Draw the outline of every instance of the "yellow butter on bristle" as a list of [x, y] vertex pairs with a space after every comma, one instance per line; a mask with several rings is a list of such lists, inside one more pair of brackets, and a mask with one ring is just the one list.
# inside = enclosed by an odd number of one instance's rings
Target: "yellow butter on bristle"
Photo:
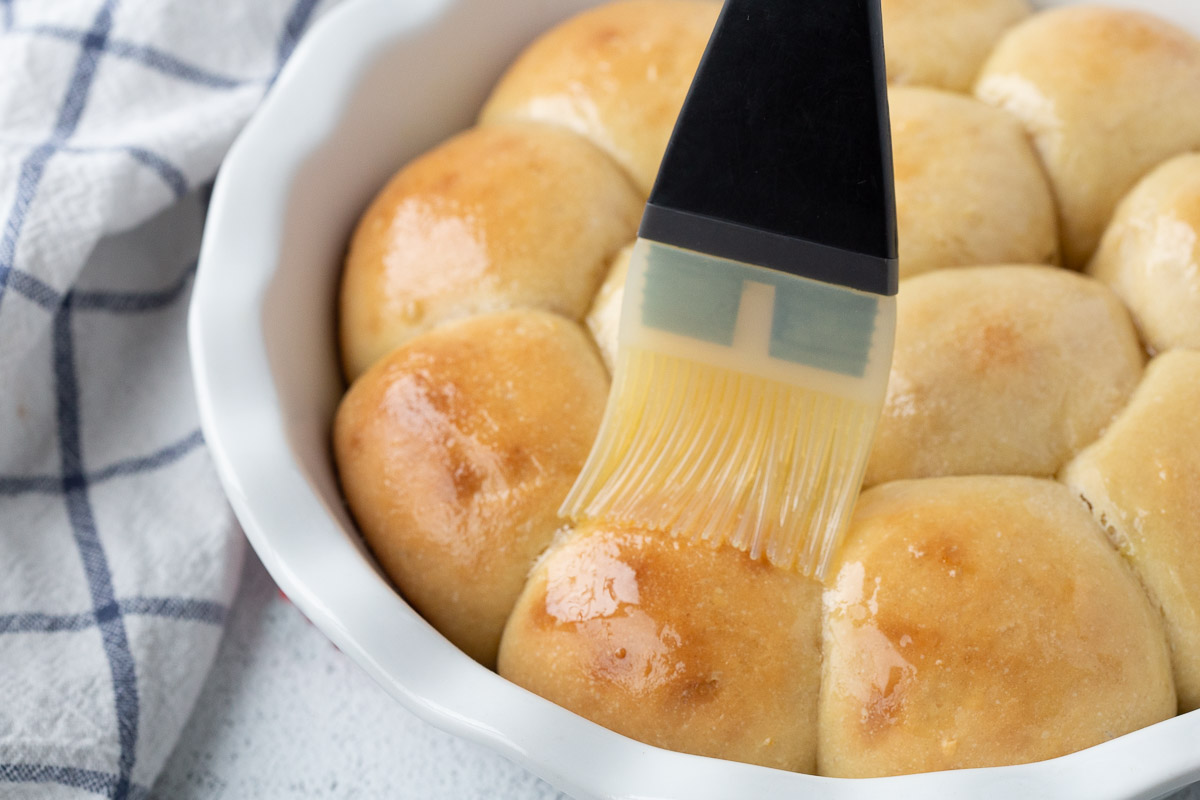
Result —
[[619, 366], [613, 397], [621, 406], [608, 418], [620, 418], [622, 426], [603, 425], [591, 458], [562, 509], [572, 519], [604, 519], [661, 530], [718, 544], [726, 543], [777, 565], [822, 577], [841, 538], [863, 474], [878, 412], [865, 405], [833, 395], [645, 350], [629, 350]]
[[895, 311], [895, 298], [880, 298], [873, 304], [876, 328], [862, 376], [857, 377], [771, 356], [776, 287], [750, 279], [742, 285], [731, 343], [724, 345], [649, 327], [642, 320], [649, 262], [664, 246], [641, 240], [631, 258], [621, 322], [620, 345], [608, 406], [591, 454], [559, 513], [575, 521], [604, 520], [734, 547], [778, 566], [823, 578], [842, 539], [862, 481], [890, 367]]

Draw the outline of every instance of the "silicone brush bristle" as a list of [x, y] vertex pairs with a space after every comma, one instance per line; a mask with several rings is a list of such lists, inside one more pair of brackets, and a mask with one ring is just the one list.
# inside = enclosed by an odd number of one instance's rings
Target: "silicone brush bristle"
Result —
[[[728, 280], [717, 279], [707, 300], [695, 281], [684, 299], [670, 291], [672, 284], [647, 279], [656, 269], [682, 258], [705, 261], [704, 275], [717, 274], [717, 261], [640, 240], [631, 259], [617, 365], [609, 404], [591, 455], [561, 510], [574, 521], [600, 519], [732, 546], [784, 568], [823, 578], [841, 540], [860, 486], [885, 391], [894, 329], [894, 299], [871, 297], [833, 325], [789, 348], [777, 340], [787, 331], [771, 323], [788, 313], [779, 307], [780, 297], [801, 308], [813, 300], [828, 306], [828, 293], [853, 291], [754, 268], [747, 274], [774, 283], [786, 283], [792, 291], [782, 293], [763, 283], [735, 283], [733, 329], [713, 331], [713, 308], [727, 303]], [[649, 306], [689, 335], [644, 324]], [[865, 349], [845, 349], [846, 328], [868, 329]], [[728, 263], [723, 271], [744, 277], [747, 267]], [[778, 358], [781, 351], [799, 360]]]
[[852, 400], [667, 355], [633, 349], [623, 360], [609, 423], [563, 509], [573, 519], [603, 519], [732, 546], [784, 568], [823, 577], [840, 542], [864, 471], [878, 411]]

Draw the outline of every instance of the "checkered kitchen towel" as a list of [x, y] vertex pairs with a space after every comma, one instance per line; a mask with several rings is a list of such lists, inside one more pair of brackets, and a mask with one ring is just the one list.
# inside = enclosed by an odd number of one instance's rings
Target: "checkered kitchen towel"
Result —
[[209, 184], [224, 153], [310, 22], [336, 0], [0, 0], [0, 798], [146, 797], [190, 712], [216, 648], [241, 561], [242, 542], [204, 450], [192, 396], [185, 341], [186, 310]]

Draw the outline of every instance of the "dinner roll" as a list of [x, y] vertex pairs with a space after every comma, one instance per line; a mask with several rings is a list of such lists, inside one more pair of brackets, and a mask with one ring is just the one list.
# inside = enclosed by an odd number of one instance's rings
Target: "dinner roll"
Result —
[[824, 658], [819, 717], [819, 772], [834, 777], [867, 777], [1031, 762], [1074, 752], [1173, 716], [1176, 702], [1162, 623], [1139, 585], [1077, 498], [1057, 482], [1023, 477], [966, 477], [897, 482], [862, 494], [831, 587], [825, 595]]
[[903, 278], [938, 268], [1001, 263], [1052, 263], [1058, 260], [1057, 220], [1053, 196], [1036, 155], [1023, 129], [1010, 115], [963, 96], [925, 88], [893, 88], [889, 93], [899, 245], [899, 274]]
[[377, 196], [361, 220], [351, 242], [342, 281], [340, 307], [341, 344], [345, 371], [351, 380], [394, 347], [448, 319], [521, 306], [543, 308], [581, 321], [614, 253], [634, 235], [642, 204], [626, 177], [606, 155], [572, 133], [549, 126], [525, 123], [473, 129], [453, 138], [402, 169]]
[[1092, 254], [1120, 198], [1150, 169], [1169, 157], [1200, 146], [1200, 40], [1154, 16], [1135, 11], [1094, 6], [1075, 6], [1038, 13], [1005, 34], [983, 68], [975, 90], [981, 99], [1017, 115], [1032, 136], [1056, 192], [1060, 211], [1065, 262], [1072, 267], [1082, 267]]
[[1141, 375], [1144, 357], [1128, 313], [1108, 288], [1079, 274], [1051, 267], [1001, 266], [938, 271], [900, 282], [896, 346], [884, 407], [866, 477], [868, 485], [904, 478], [980, 474], [1017, 474], [1051, 476], [1073, 455], [1094, 440], [1131, 395]]
[[815, 767], [816, 709], [820, 663], [819, 637], [820, 585], [814, 581], [751, 559], [738, 550], [615, 525], [595, 524], [580, 528], [550, 552], [531, 577], [504, 632], [499, 661], [500, 675], [605, 727], [644, 742], [682, 752], [809, 772]]
[[1142, 181], [1121, 203], [1088, 271], [1113, 289], [1130, 308], [1146, 342], [1160, 352], [1175, 347], [1200, 348], [1200, 154], [1186, 154], [1163, 164]]
[[598, 346], [604, 361], [610, 372], [614, 369], [618, 347], [618, 340], [625, 283], [628, 273], [633, 244], [630, 244], [619, 252], [612, 265], [605, 280], [595, 298], [586, 319], [587, 325]]
[[602, 5], [579, 14], [539, 37], [507, 70], [482, 111], [481, 123], [525, 118], [560, 125], [584, 135], [612, 156], [627, 170], [644, 196], [649, 194], [674, 125], [721, 8], [721, 3], [695, 0], [628, 0]]
[[467, 654], [486, 665], [494, 665], [501, 630], [533, 562], [563, 523], [556, 513], [590, 450], [607, 397], [607, 376], [591, 342], [576, 323], [539, 310], [518, 310], [471, 318], [431, 331], [394, 350], [354, 383], [338, 410], [334, 428], [334, 451], [345, 497], [363, 535], [381, 565], [415, 609]]
[[1031, 13], [1027, 0], [881, 0], [885, 41], [887, 76], [890, 83], [927, 85], [954, 91], [968, 91], [987, 55], [1005, 30]]
[[1081, 454], [1064, 469], [1062, 479], [1085, 499], [1097, 517], [1132, 564], [1165, 616], [1182, 713], [1200, 708], [1200, 412], [1200, 352], [1177, 349], [1154, 359], [1132, 401], [1100, 440]]

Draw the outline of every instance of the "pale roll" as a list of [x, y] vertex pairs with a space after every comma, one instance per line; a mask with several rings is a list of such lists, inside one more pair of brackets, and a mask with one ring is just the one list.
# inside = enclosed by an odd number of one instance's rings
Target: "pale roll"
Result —
[[895, 88], [889, 91], [899, 246], [899, 273], [901, 278], [940, 268], [1003, 263], [1056, 263], [1059, 256], [1056, 213], [1053, 196], [1035, 152], [1023, 129], [1010, 115], [964, 96], [925, 88]]
[[1032, 136], [1056, 192], [1061, 216], [1065, 263], [1081, 268], [1092, 255], [1121, 197], [1148, 171], [1167, 158], [1200, 146], [1200, 40], [1159, 18], [1136, 11], [1089, 6], [1075, 6], [1038, 13], [1005, 34], [984, 66], [974, 92], [978, 97], [1017, 116]]
[[1127, 311], [1108, 288], [1079, 274], [1052, 267], [1000, 266], [938, 271], [900, 282], [896, 347], [883, 411], [866, 474], [867, 485], [905, 478], [979, 474], [1015, 474], [1052, 476], [1070, 457], [1095, 440], [1129, 398], [1140, 379], [1144, 357]]
[[888, 81], [895, 84], [925, 85], [960, 92], [969, 91], [980, 68], [995, 43], [1007, 29], [1031, 13], [1027, 0], [881, 0]]
[[606, 278], [596, 296], [586, 318], [587, 326], [595, 339], [607, 368], [612, 372], [615, 367], [617, 354], [621, 312], [624, 295], [625, 282], [628, 274], [633, 245], [631, 244], [621, 250], [615, 258]]
[[1163, 164], [1140, 182], [1122, 202], [1087, 271], [1111, 287], [1130, 308], [1146, 342], [1158, 352], [1177, 347], [1200, 348], [1200, 154], [1186, 154]]
[[1200, 352], [1176, 350], [1154, 359], [1133, 399], [1101, 439], [1064, 468], [1062, 480], [1084, 498], [1132, 565], [1164, 613], [1172, 654], [1181, 713], [1200, 708], [1200, 412]]

